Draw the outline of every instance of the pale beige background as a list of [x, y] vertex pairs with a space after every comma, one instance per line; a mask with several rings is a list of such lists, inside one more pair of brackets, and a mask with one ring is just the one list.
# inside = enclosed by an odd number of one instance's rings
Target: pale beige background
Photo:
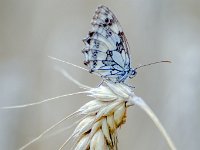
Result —
[[[50, 97], [80, 91], [80, 89], [54, 70], [54, 66], [58, 65], [66, 70], [78, 80], [85, 84], [95, 87], [99, 82], [99, 78], [88, 73], [68, 65], [55, 62], [47, 58], [48, 54], [74, 63], [83, 67], [83, 56], [80, 51], [84, 46], [81, 40], [85, 37], [91, 27], [90, 22], [95, 10], [98, 5], [103, 4], [109, 7], [117, 16], [126, 34], [131, 48], [132, 60], [132, 65], [142, 64], [165, 59], [171, 60], [173, 64], [160, 64], [139, 70], [137, 76], [130, 82], [136, 86], [135, 93], [139, 96], [143, 97], [152, 108], [160, 119], [179, 150], [198, 150], [200, 146], [200, 118], [199, 120], [200, 106], [200, 19], [200, 0], [125, 0], [88, 0], [0, 0], [0, 106], [15, 105], [34, 102]], [[38, 106], [21, 109], [0, 111], [0, 150], [15, 150], [67, 115], [73, 112], [86, 102], [92, 98], [80, 95], [61, 99]], [[150, 119], [139, 108], [131, 107], [128, 112], [128, 117], [127, 122], [119, 132], [119, 150], [168, 150], [166, 143]], [[41, 141], [30, 146], [27, 150], [56, 150], [69, 136], [72, 130], [68, 130], [56, 135], [42, 139]], [[52, 133], [65, 127], [71, 124], [74, 120], [69, 120], [57, 128]]]

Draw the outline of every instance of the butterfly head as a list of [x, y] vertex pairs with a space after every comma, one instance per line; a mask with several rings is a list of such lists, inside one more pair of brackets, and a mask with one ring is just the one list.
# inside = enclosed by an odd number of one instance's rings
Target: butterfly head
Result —
[[135, 77], [137, 73], [135, 69], [130, 69], [129, 73], [129, 75], [130, 73], [129, 78], [131, 78]]

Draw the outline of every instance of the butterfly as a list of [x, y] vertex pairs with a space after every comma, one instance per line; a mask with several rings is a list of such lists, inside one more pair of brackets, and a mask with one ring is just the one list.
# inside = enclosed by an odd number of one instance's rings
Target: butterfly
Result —
[[90, 70], [90, 73], [96, 74], [100, 76], [105, 80], [111, 81], [115, 83], [123, 83], [128, 77], [133, 78], [137, 73], [135, 69], [131, 67], [130, 62], [129, 48], [127, 40], [121, 27], [119, 22], [113, 13], [105, 6], [99, 6], [96, 11], [91, 22], [92, 29], [87, 36], [83, 41], [85, 45], [85, 47], [82, 51], [85, 57], [84, 64], [88, 66]]

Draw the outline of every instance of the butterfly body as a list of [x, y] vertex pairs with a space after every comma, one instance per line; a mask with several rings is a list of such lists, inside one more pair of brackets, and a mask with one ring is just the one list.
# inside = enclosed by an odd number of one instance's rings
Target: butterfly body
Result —
[[103, 79], [111, 81], [117, 83], [124, 82], [128, 77], [131, 78], [135, 76], [136, 75], [136, 71], [130, 66], [130, 61], [129, 48], [128, 43], [120, 25], [116, 17], [115, 16], [107, 7], [103, 6], [99, 6], [96, 11], [91, 23], [92, 25], [92, 29], [89, 33], [87, 37], [83, 40], [86, 46], [82, 51], [85, 55], [85, 59], [84, 64], [90, 67], [90, 72], [101, 76]]

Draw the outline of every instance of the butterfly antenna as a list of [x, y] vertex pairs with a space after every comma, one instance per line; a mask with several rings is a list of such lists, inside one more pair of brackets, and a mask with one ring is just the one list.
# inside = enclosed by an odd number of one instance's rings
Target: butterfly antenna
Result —
[[149, 66], [154, 64], [163, 63], [171, 63], [171, 61], [157, 61], [159, 62], [155, 62], [143, 65], [140, 65], [134, 69], [136, 70], [143, 67]]

